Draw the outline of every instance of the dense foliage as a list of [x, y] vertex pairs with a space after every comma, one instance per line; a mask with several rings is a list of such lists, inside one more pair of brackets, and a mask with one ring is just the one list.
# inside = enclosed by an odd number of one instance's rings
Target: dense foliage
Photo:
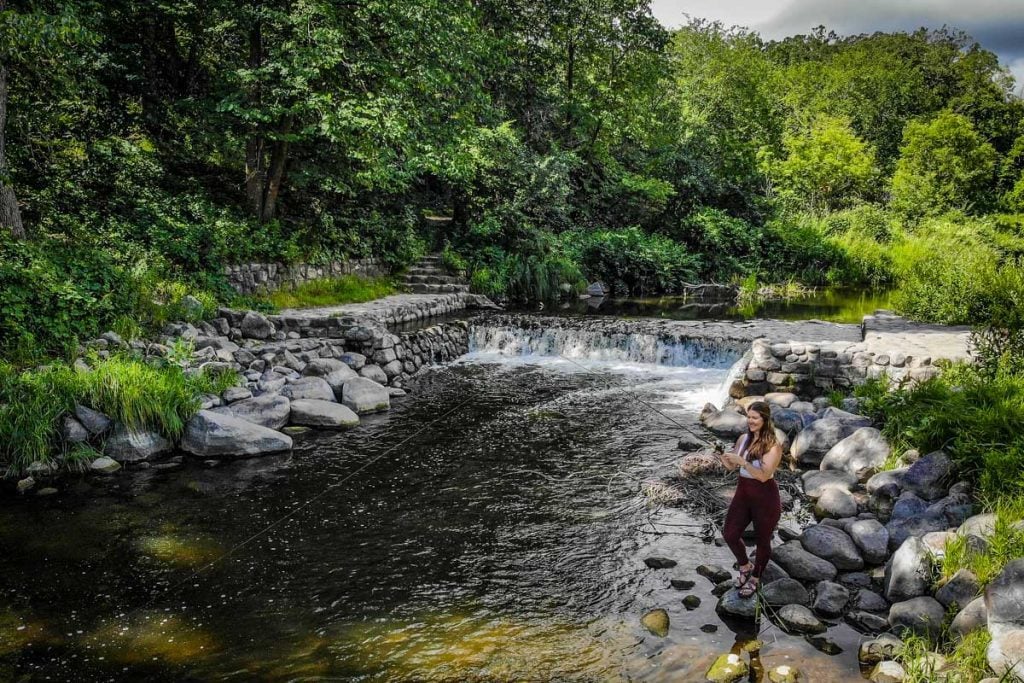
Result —
[[[777, 42], [701, 20], [669, 32], [652, 17], [647, 0], [429, 0], [417, 3], [262, 0], [252, 3], [6, 0], [0, 2], [0, 101], [6, 103], [7, 120], [0, 122], [0, 220], [7, 240], [0, 272], [0, 348], [36, 346], [52, 352], [118, 321], [160, 319], [187, 291], [212, 304], [228, 294], [221, 275], [224, 264], [252, 260], [307, 261], [375, 255], [400, 268], [431, 249], [442, 249], [480, 292], [511, 299], [550, 298], [598, 278], [622, 293], [676, 292], [696, 280], [778, 282], [904, 288], [903, 310], [930, 319], [961, 323], [990, 308], [972, 283], [1013, 276], [1020, 224], [990, 213], [1024, 211], [1024, 108], [998, 58], [963, 34], [948, 29], [841, 37], [821, 29]], [[954, 232], [979, 252], [956, 262], [944, 246]], [[933, 254], [945, 258], [935, 270], [922, 267]]]

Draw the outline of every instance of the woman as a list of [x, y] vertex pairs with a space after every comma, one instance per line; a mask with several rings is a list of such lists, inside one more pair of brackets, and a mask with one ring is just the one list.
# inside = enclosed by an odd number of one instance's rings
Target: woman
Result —
[[[781, 515], [781, 502], [774, 474], [782, 459], [782, 448], [776, 437], [769, 404], [758, 400], [747, 408], [748, 433], [738, 439], [733, 452], [718, 455], [723, 465], [730, 471], [739, 469], [738, 486], [726, 516], [723, 534], [725, 540], [738, 561], [740, 595], [747, 598], [756, 592], [761, 575], [770, 558], [772, 536]], [[752, 520], [756, 534], [756, 563], [750, 563], [741, 535]]]

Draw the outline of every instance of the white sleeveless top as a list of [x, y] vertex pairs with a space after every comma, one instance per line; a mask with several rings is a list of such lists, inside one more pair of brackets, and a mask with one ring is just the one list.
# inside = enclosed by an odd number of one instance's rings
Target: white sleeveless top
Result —
[[[743, 436], [743, 442], [739, 450], [739, 455], [743, 456], [747, 447], [747, 442], [749, 439], [749, 433]], [[739, 476], [752, 479], [755, 478], [746, 469], [741, 467], [739, 470]], [[760, 459], [750, 461], [751, 466], [760, 470], [762, 468]]]

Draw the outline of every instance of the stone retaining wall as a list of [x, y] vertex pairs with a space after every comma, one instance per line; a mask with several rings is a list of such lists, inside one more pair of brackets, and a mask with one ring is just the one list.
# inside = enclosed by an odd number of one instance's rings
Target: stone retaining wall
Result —
[[337, 261], [320, 265], [305, 264], [257, 263], [249, 263], [226, 266], [224, 272], [231, 286], [242, 294], [248, 294], [272, 292], [282, 288], [292, 288], [304, 282], [350, 274], [357, 274], [374, 277], [390, 274], [390, 270], [381, 260], [372, 258]]

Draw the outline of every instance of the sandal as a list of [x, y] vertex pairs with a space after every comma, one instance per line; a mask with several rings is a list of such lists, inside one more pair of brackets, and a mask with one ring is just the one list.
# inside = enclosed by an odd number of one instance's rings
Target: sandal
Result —
[[759, 581], [757, 577], [751, 576], [745, 584], [738, 591], [740, 597], [747, 598], [752, 597], [757, 592]]
[[748, 569], [739, 568], [739, 576], [737, 580], [737, 586], [742, 587], [747, 584], [751, 576], [754, 567], [751, 562]]

